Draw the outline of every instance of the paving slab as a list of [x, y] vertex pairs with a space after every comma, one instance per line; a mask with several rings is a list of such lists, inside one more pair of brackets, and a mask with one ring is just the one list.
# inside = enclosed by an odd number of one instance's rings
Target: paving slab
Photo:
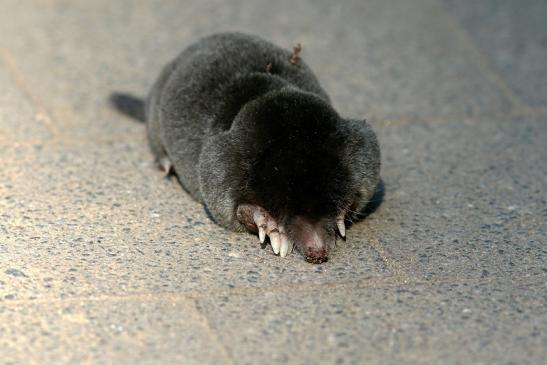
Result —
[[518, 96], [527, 104], [538, 107], [547, 107], [547, 41], [547, 29], [545, 18], [547, 11], [547, 2], [540, 0], [533, 0], [522, 3], [509, 0], [466, 1], [444, 0], [447, 10], [456, 16], [467, 33], [503, 77]]
[[[546, 236], [547, 141], [545, 44], [544, 2], [532, 1], [528, 5], [489, 1], [479, 2], [379, 0], [246, 2], [200, 1], [34, 1], [3, 0], [0, 5], [0, 303], [0, 363], [281, 363], [540, 364], [547, 357]], [[326, 264], [312, 266], [296, 253], [285, 259], [274, 256], [269, 248], [262, 249], [253, 235], [229, 232], [211, 222], [204, 209], [184, 192], [175, 179], [165, 179], [152, 163], [142, 123], [133, 122], [112, 109], [106, 99], [115, 90], [143, 97], [164, 64], [188, 44], [213, 32], [238, 30], [257, 34], [287, 48], [302, 42], [304, 59], [312, 66], [342, 115], [370, 118], [382, 146], [384, 201], [373, 214], [349, 228], [347, 242], [338, 242]]]
[[438, 283], [426, 286], [338, 289], [310, 291], [303, 293], [268, 293], [260, 295], [240, 295], [222, 296], [199, 299], [198, 308], [207, 317], [212, 328], [217, 331], [230, 356], [240, 364], [266, 363], [271, 364], [469, 364], [541, 364], [547, 355], [547, 336], [544, 330], [547, 324], [546, 281], [532, 283], [512, 282], [501, 280], [486, 280], [467, 283]]
[[200, 37], [217, 31], [237, 30], [257, 34], [288, 49], [300, 41], [303, 45], [303, 56], [316, 72], [341, 112], [352, 117], [405, 117], [457, 114], [473, 114], [507, 110], [510, 103], [492, 82], [483, 76], [473, 60], [463, 50], [451, 27], [448, 16], [435, 0], [425, 0], [415, 4], [400, 0], [388, 3], [378, 0], [364, 2], [355, 0], [335, 4], [326, 1], [229, 3], [214, 1], [194, 1], [183, 4], [173, 1], [132, 2], [84, 1], [66, 2], [58, 0], [35, 3], [30, 10], [23, 2], [11, 1], [3, 3], [0, 30], [13, 36], [1, 40], [21, 78], [37, 99], [49, 107], [60, 132], [70, 139], [113, 139], [131, 134], [136, 127], [114, 113], [105, 101], [111, 91], [124, 91], [143, 96], [166, 63], [186, 46]]
[[547, 120], [543, 117], [504, 116], [498, 119], [456, 120], [433, 123], [416, 121], [402, 124], [395, 128], [385, 127], [377, 128], [383, 153], [383, 177], [386, 185], [385, 200], [377, 212], [362, 223], [362, 230], [372, 230], [389, 255], [410, 275], [425, 278], [463, 278], [533, 276], [546, 277], [547, 252], [544, 241], [547, 233], [545, 188], [547, 181], [547, 146]]
[[11, 145], [21, 143], [39, 143], [52, 139], [52, 134], [46, 124], [47, 116], [35, 108], [32, 103], [28, 98], [19, 88], [5, 64], [1, 63], [1, 55], [0, 58], [0, 86], [3, 90], [0, 94], [0, 143]]
[[97, 299], [92, 301], [67, 303], [43, 303], [0, 306], [0, 364], [73, 364], [77, 363], [116, 364], [176, 364], [224, 364], [230, 362], [222, 346], [210, 335], [210, 331], [196, 311], [193, 303], [184, 301], [128, 300]]
[[[168, 181], [151, 162], [143, 131], [141, 140], [134, 143], [21, 146], [16, 148], [0, 145], [0, 152], [6, 159], [4, 170], [8, 181], [0, 186], [3, 195], [0, 199], [0, 231], [3, 237], [0, 243], [0, 280], [0, 300], [86, 296], [100, 294], [116, 295], [145, 292], [183, 292], [228, 289], [236, 287], [262, 287], [296, 285], [315, 285], [345, 281], [354, 281], [393, 276], [381, 255], [368, 241], [369, 232], [355, 230], [347, 241], [333, 248], [330, 263], [318, 266], [310, 265], [296, 251], [285, 260], [275, 256], [269, 247], [262, 249], [255, 235], [232, 233], [218, 226], [209, 219], [202, 206], [191, 199], [174, 178]], [[3, 270], [18, 270], [25, 275], [13, 276]]]

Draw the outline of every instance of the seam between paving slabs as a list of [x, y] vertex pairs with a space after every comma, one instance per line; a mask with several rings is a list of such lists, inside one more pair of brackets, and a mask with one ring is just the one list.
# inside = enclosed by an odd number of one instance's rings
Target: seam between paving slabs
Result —
[[[33, 301], [31, 300], [25, 303], [27, 305], [54, 305], [61, 306], [63, 305], [92, 303], [105, 301], [114, 302], [159, 302], [163, 301], [173, 303], [183, 304], [189, 310], [185, 314], [189, 315], [189, 317], [197, 322], [205, 331], [206, 336], [220, 349], [225, 364], [235, 364], [234, 360], [224, 345], [219, 339], [217, 334], [211, 327], [206, 317], [197, 309], [195, 299], [185, 296], [177, 296], [175, 299], [170, 296], [144, 295], [138, 295], [136, 296], [127, 296], [92, 298], [74, 298], [43, 302], [38, 300]], [[2, 305], [5, 303], [0, 301]], [[65, 335], [61, 332], [61, 336]], [[24, 304], [19, 302], [19, 305]]]
[[505, 79], [497, 70], [489, 59], [480, 49], [475, 42], [471, 39], [469, 34], [466, 29], [463, 28], [459, 20], [452, 14], [448, 10], [441, 0], [437, 0], [440, 10], [447, 19], [448, 26], [453, 29], [455, 37], [462, 47], [470, 57], [472, 61], [476, 63], [482, 73], [492, 82], [496, 85], [506, 98], [508, 98], [514, 108], [525, 111], [530, 109], [530, 107], [522, 101], [507, 83]]
[[202, 327], [206, 330], [207, 334], [217, 345], [221, 350], [222, 355], [224, 358], [226, 364], [235, 365], [236, 363], [233, 357], [219, 337], [218, 332], [211, 327], [207, 316], [200, 312], [197, 306], [197, 302], [195, 298], [193, 298], [188, 300], [192, 308], [191, 308], [194, 313], [194, 317], [199, 321]]
[[[190, 300], [195, 299], [234, 295], [245, 296], [254, 296], [269, 293], [275, 294], [280, 293], [296, 294], [317, 293], [321, 291], [332, 294], [332, 290], [342, 291], [352, 291], [359, 289], [402, 288], [409, 289], [420, 286], [431, 288], [446, 284], [469, 285], [496, 282], [497, 278], [479, 278], [461, 279], [457, 277], [448, 277], [436, 279], [413, 279], [409, 281], [394, 277], [378, 279], [364, 279], [360, 281], [340, 283], [294, 286], [284, 286], [265, 288], [238, 287], [231, 289], [223, 289], [199, 291], [193, 291], [185, 293], [143, 293], [123, 295], [110, 295], [44, 299], [18, 299], [6, 301], [0, 301], [3, 307], [17, 307], [31, 305], [62, 305], [101, 302], [146, 302], [163, 301], [176, 303], [180, 302], [188, 304]], [[545, 284], [542, 279], [531, 277], [517, 282], [521, 285], [528, 285]], [[193, 319], [203, 320], [203, 318], [195, 317], [196, 313], [192, 313]], [[193, 307], [200, 313], [198, 309]]]
[[0, 51], [0, 60], [5, 65], [13, 80], [17, 86], [31, 104], [36, 112], [36, 119], [43, 123], [48, 129], [52, 135], [50, 140], [56, 140], [59, 135], [59, 133], [54, 123], [51, 112], [45, 106], [29, 89], [27, 86], [28, 84], [17, 66], [17, 63], [13, 55], [7, 49], [3, 48]]
[[[387, 253], [382, 244], [375, 238], [370, 237], [368, 240], [368, 243], [380, 256], [388, 269], [392, 273], [391, 277], [398, 279], [402, 281], [410, 281], [411, 277], [403, 270], [402, 266], [398, 264], [397, 260], [390, 257]], [[369, 227], [374, 237], [378, 237], [377, 232]]]
[[37, 304], [65, 304], [87, 302], [118, 301], [184, 301], [188, 299], [217, 296], [222, 295], [226, 296], [235, 295], [258, 295], [266, 293], [302, 293], [336, 289], [341, 290], [352, 290], [358, 288], [375, 288], [399, 286], [407, 286], [427, 284], [429, 281], [418, 279], [407, 280], [397, 276], [388, 276], [390, 277], [371, 278], [367, 278], [355, 281], [320, 284], [309, 284], [287, 285], [272, 287], [237, 287], [229, 289], [224, 288], [205, 290], [196, 290], [180, 293], [168, 292], [148, 293], [150, 292], [121, 295], [95, 295], [58, 298], [24, 299], [4, 300], [0, 302], [4, 306], [32, 305]]

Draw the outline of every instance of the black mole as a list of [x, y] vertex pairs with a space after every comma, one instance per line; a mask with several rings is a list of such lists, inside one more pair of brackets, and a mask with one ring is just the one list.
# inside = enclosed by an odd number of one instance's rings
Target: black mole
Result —
[[268, 235], [274, 253], [284, 257], [296, 247], [309, 262], [320, 263], [327, 259], [327, 243], [334, 240], [336, 228], [345, 237], [344, 220], [364, 208], [373, 195], [379, 182], [380, 152], [375, 134], [364, 120], [342, 118], [332, 107], [328, 97], [309, 68], [299, 56], [300, 46], [292, 52], [280, 48], [258, 37], [239, 33], [223, 33], [209, 36], [190, 46], [165, 67], [149, 94], [146, 103], [145, 115], [150, 146], [158, 162], [168, 172], [173, 170], [186, 190], [197, 200], [204, 204], [218, 224], [235, 231], [249, 230], [258, 234], [262, 243]]

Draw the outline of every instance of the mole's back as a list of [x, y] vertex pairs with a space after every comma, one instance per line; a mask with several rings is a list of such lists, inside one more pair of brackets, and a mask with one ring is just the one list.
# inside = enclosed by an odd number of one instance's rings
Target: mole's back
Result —
[[289, 87], [315, 93], [327, 101], [328, 97], [307, 65], [301, 60], [295, 63], [290, 62], [292, 53], [257, 37], [239, 33], [222, 33], [203, 38], [187, 48], [165, 67], [149, 94], [146, 105], [146, 111], [149, 142], [153, 152], [158, 160], [168, 157], [183, 185], [196, 199], [201, 200], [198, 187], [196, 166], [202, 146], [206, 139], [222, 131], [230, 128], [233, 119], [241, 107], [261, 94], [277, 88]]

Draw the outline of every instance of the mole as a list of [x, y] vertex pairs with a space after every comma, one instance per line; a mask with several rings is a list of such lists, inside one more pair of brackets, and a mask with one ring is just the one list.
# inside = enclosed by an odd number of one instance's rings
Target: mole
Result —
[[345, 239], [347, 222], [367, 205], [380, 183], [380, 150], [376, 135], [365, 120], [341, 117], [333, 107], [328, 96], [309, 67], [302, 58], [300, 44], [290, 52], [257, 36], [234, 32], [214, 34], [201, 39], [185, 49], [163, 69], [145, 101], [144, 117], [146, 122], [149, 144], [159, 166], [167, 173], [176, 173], [182, 186], [195, 199], [204, 205], [216, 223], [228, 229], [240, 232], [249, 231], [257, 234], [261, 243], [269, 242], [274, 253], [285, 258], [295, 247], [310, 263], [321, 263], [328, 259], [328, 248], [338, 234]]

